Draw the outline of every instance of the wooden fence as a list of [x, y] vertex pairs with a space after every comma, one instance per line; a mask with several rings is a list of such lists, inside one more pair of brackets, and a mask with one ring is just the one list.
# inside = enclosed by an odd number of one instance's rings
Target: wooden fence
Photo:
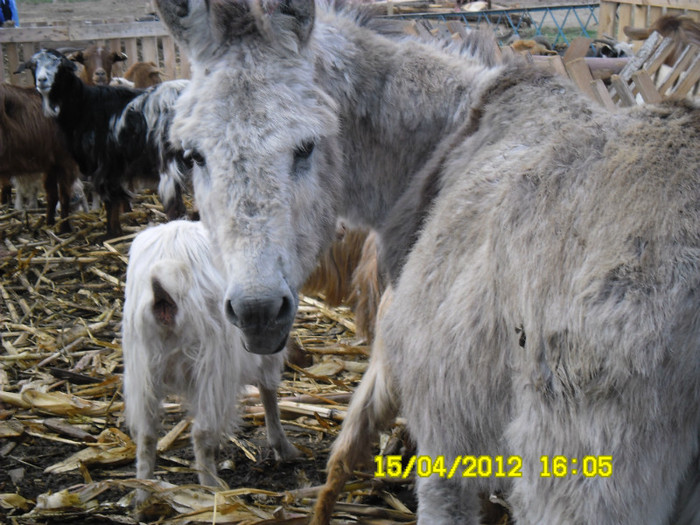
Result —
[[[164, 79], [189, 78], [190, 74], [189, 62], [160, 21], [132, 22], [72, 22], [62, 25], [10, 28], [0, 28], [0, 54], [2, 61], [0, 68], [0, 82], [9, 82], [16, 85], [32, 86], [31, 74], [27, 72], [18, 75], [14, 73], [20, 64], [28, 59], [41, 48], [79, 49], [93, 43], [108, 46], [111, 50], [125, 52], [129, 60], [117, 64], [123, 64], [122, 72], [136, 61], [152, 61], [164, 72]], [[122, 73], [117, 71], [115, 77]]]
[[700, 0], [601, 0], [599, 15], [599, 35], [607, 35], [619, 41], [630, 41], [622, 30], [626, 26], [630, 26], [642, 28], [646, 28], [663, 15], [688, 15], [700, 23]]

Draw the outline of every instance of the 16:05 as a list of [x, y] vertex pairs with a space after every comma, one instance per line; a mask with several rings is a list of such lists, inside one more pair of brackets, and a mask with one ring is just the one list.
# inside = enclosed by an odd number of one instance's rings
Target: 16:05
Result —
[[578, 458], [568, 458], [565, 456], [557, 455], [552, 457], [548, 456], [541, 456], [542, 469], [539, 477], [562, 477], [581, 474], [586, 477], [610, 477], [613, 472], [612, 456], [585, 456], [579, 460]]

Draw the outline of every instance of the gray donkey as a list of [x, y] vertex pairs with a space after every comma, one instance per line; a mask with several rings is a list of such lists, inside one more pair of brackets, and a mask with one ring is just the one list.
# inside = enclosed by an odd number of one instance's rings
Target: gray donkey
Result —
[[[162, 17], [193, 61], [193, 80], [178, 103], [172, 134], [193, 159], [196, 200], [228, 274], [223, 307], [229, 320], [240, 328], [248, 351], [271, 354], [284, 346], [297, 306], [296, 292], [331, 238], [336, 217], [380, 230], [383, 266], [393, 287], [393, 301], [386, 300], [370, 367], [354, 399], [329, 465], [329, 476], [343, 475], [362, 457], [373, 434], [401, 410], [417, 443], [417, 453], [456, 469], [417, 479], [419, 524], [478, 523], [478, 492], [504, 490], [520, 524], [657, 524], [698, 521], [698, 446], [700, 439], [700, 110], [682, 102], [610, 112], [591, 103], [566, 80], [516, 64], [496, 64], [492, 41], [478, 35], [469, 39], [460, 53], [396, 36], [374, 19], [307, 0], [157, 0]], [[508, 472], [468, 476], [467, 455], [507, 461]], [[316, 524], [330, 519], [330, 504], [319, 503]]]

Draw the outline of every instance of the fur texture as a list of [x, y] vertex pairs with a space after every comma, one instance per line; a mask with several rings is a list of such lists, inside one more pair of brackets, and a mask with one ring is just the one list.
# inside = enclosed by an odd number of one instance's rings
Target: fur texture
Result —
[[[24, 177], [36, 177], [37, 173], [44, 173], [44, 188], [46, 192], [46, 220], [49, 225], [54, 225], [57, 203], [61, 201], [61, 218], [66, 219], [70, 213], [71, 188], [79, 175], [77, 166], [67, 147], [65, 137], [54, 121], [43, 115], [41, 97], [34, 89], [18, 87], [7, 84], [0, 84], [0, 180], [9, 188], [10, 177], [15, 177], [20, 184]], [[63, 232], [70, 232], [70, 224], [64, 219], [61, 226]], [[41, 149], [37, 151], [37, 145], [41, 145]]]
[[182, 153], [173, 148], [166, 138], [171, 119], [170, 110], [186, 81], [177, 81], [161, 85], [144, 92], [122, 87], [86, 85], [73, 74], [74, 64], [55, 50], [41, 50], [26, 64], [33, 72], [37, 89], [42, 93], [45, 113], [53, 117], [68, 138], [68, 144], [84, 175], [90, 178], [94, 188], [104, 202], [107, 213], [107, 237], [118, 236], [121, 232], [119, 214], [122, 206], [128, 206], [129, 196], [126, 186], [140, 179], [155, 182], [170, 178], [175, 179], [172, 183], [162, 183], [169, 190], [165, 204], [167, 216], [172, 219], [185, 214], [179, 190], [184, 168]]
[[113, 65], [118, 62], [124, 61], [128, 58], [124, 53], [111, 51], [108, 47], [92, 45], [85, 49], [71, 54], [69, 58], [83, 65], [83, 67], [80, 72], [80, 78], [88, 85], [110, 85]]
[[182, 151], [174, 147], [169, 138], [169, 132], [173, 117], [174, 104], [187, 85], [188, 80], [179, 80], [158, 84], [138, 96], [129, 103], [114, 122], [111, 136], [123, 149], [125, 156], [128, 160], [126, 181], [141, 177], [152, 179], [157, 176], [159, 180], [158, 190], [164, 209], [169, 220], [183, 217], [186, 211], [182, 198], [182, 189], [190, 180], [189, 168], [184, 160]]
[[14, 206], [16, 210], [33, 209], [38, 208], [38, 197], [43, 185], [41, 172], [22, 176], [13, 176], [10, 180], [15, 189], [15, 199]]
[[136, 62], [130, 66], [124, 75], [125, 79], [133, 83], [134, 87], [139, 88], [145, 88], [157, 85], [163, 82], [163, 73], [154, 62]]
[[[238, 404], [242, 386], [252, 384], [259, 388], [264, 406], [269, 441], [278, 457], [288, 459], [297, 456], [297, 451], [288, 441], [281, 425], [276, 396], [284, 355], [261, 356], [244, 351], [239, 331], [224, 319], [220, 306], [223, 283], [212, 256], [208, 234], [199, 222], [173, 221], [143, 231], [135, 238], [130, 251], [123, 319], [124, 389], [127, 422], [137, 442], [137, 478], [152, 478], [155, 463], [157, 439], [161, 415], [160, 403], [166, 394], [179, 394], [189, 402], [194, 424], [192, 439], [201, 484], [216, 485], [216, 452], [223, 433], [235, 430], [238, 418]], [[146, 495], [139, 492], [138, 498], [141, 502]]]
[[[472, 35], [462, 52], [380, 34], [341, 12], [319, 8], [310, 34], [293, 29], [307, 20], [273, 2], [221, 2], [214, 17], [201, 2], [158, 0], [163, 19], [190, 50], [195, 75], [178, 103], [174, 138], [197, 149], [202, 163], [195, 175], [196, 197], [226, 268], [226, 304], [234, 305], [240, 293], [267, 301], [273, 283], [292, 283], [286, 290], [274, 284], [275, 295], [295, 290], [332, 234], [327, 223], [339, 217], [380, 230], [403, 216], [408, 224], [399, 243], [404, 253], [393, 267], [394, 298], [377, 325], [377, 351], [339, 439], [348, 462], [331, 457], [330, 486], [335, 468], [359, 457], [375, 433], [398, 409], [405, 415], [419, 455], [444, 456], [448, 465], [459, 455], [522, 457], [522, 478], [418, 478], [419, 524], [478, 523], [480, 491], [505, 491], [518, 523], [666, 524], [675, 516], [698, 516], [697, 504], [682, 487], [696, 478], [700, 422], [700, 311], [697, 307], [700, 278], [700, 110], [683, 103], [605, 112], [565, 80], [515, 65], [494, 65], [492, 36]], [[613, 477], [539, 477], [542, 456], [613, 456]], [[279, 332], [274, 329], [255, 351], [267, 352], [277, 344]], [[323, 188], [341, 187], [335, 201]]]

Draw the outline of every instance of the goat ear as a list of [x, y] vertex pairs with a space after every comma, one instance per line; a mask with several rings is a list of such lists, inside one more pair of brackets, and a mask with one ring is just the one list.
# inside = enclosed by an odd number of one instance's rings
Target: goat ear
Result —
[[154, 0], [164, 22], [178, 43], [186, 48], [189, 54], [198, 54], [215, 43], [209, 25], [209, 0]]
[[27, 61], [20, 64], [19, 63], [18, 69], [13, 73], [15, 74], [19, 74], [23, 72], [28, 69], [32, 70], [34, 69], [34, 65], [32, 61]]
[[66, 57], [61, 58], [61, 65], [71, 71], [75, 72], [78, 68], [78, 67], [73, 60]]
[[67, 58], [72, 61], [77, 62], [84, 64], [84, 56], [82, 51], [79, 51], [72, 53], [69, 55], [67, 55]]
[[151, 282], [154, 296], [152, 311], [157, 322], [162, 325], [172, 327], [175, 323], [175, 319], [178, 309], [177, 305], [169, 293], [165, 289], [157, 278], [153, 277]]
[[125, 54], [120, 52], [112, 52], [111, 56], [112, 58], [112, 62], [126, 61], [129, 57]]

